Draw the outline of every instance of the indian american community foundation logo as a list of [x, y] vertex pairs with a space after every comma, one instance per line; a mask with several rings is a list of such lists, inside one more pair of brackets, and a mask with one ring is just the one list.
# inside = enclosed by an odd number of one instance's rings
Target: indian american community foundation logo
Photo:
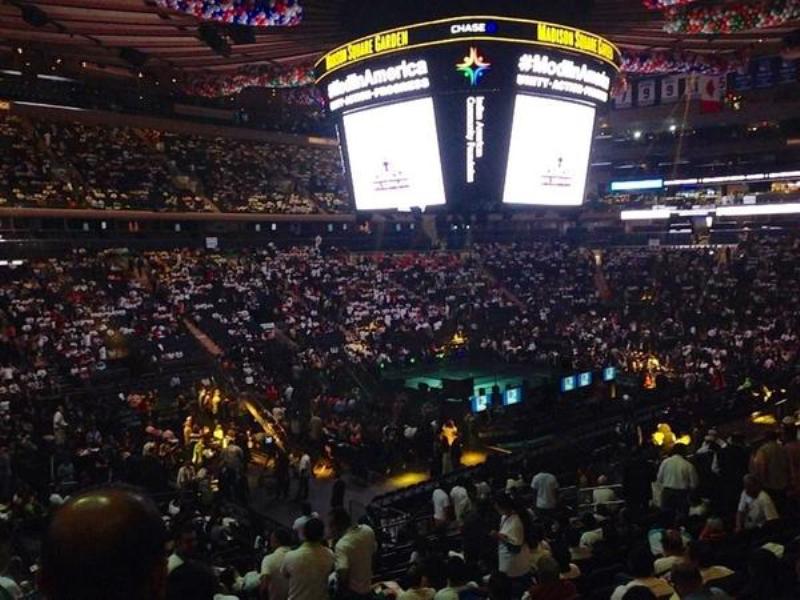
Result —
[[471, 86], [477, 86], [485, 73], [491, 68], [491, 64], [485, 57], [481, 55], [479, 50], [474, 47], [470, 47], [468, 55], [464, 57], [462, 62], [458, 63], [456, 66], [457, 71], [463, 74], [469, 81]]

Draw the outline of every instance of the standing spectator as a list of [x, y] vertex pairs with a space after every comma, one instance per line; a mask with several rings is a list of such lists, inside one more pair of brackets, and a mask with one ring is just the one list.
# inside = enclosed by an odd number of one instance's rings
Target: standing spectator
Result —
[[654, 469], [646, 458], [643, 451], [640, 447], [635, 447], [623, 465], [623, 474], [622, 485], [627, 507], [637, 514], [646, 509], [651, 499], [651, 482], [654, 476]]
[[662, 487], [662, 500], [661, 505], [663, 509], [682, 515], [688, 513], [688, 501], [690, 492], [697, 488], [699, 482], [696, 468], [685, 458], [686, 448], [685, 444], [675, 444], [671, 456], [662, 461], [657, 474], [657, 481]]
[[759, 528], [771, 521], [777, 519], [779, 515], [770, 495], [763, 490], [760, 482], [755, 476], [747, 474], [743, 479], [744, 489], [741, 494], [737, 513], [736, 524], [737, 532]]
[[301, 506], [301, 515], [295, 519], [292, 528], [298, 539], [302, 542], [304, 539], [303, 534], [306, 525], [309, 520], [313, 518], [318, 519], [319, 517], [318, 513], [312, 510], [312, 505], [308, 502], [303, 502]]
[[441, 484], [438, 484], [432, 495], [433, 509], [433, 516], [435, 527], [438, 529], [444, 528], [450, 520], [451, 510], [451, 503], [450, 496], [442, 488]]
[[450, 498], [454, 511], [454, 515], [455, 519], [459, 524], [463, 523], [464, 515], [471, 509], [471, 502], [467, 491], [465, 487], [465, 482], [460, 481], [450, 490]]
[[275, 474], [277, 490], [276, 490], [277, 498], [284, 499], [289, 497], [290, 489], [290, 462], [288, 454], [283, 451], [279, 451], [276, 458]]
[[744, 442], [744, 435], [738, 432], [731, 435], [729, 442], [719, 453], [720, 479], [723, 509], [726, 513], [735, 511], [738, 501], [738, 497], [743, 478], [747, 474], [749, 466], [749, 451]]
[[288, 581], [281, 571], [282, 564], [287, 553], [291, 551], [292, 537], [290, 530], [281, 528], [273, 531], [270, 537], [270, 547], [273, 551], [263, 558], [260, 570], [262, 595], [271, 600], [287, 600], [288, 594]]
[[498, 531], [491, 534], [497, 540], [498, 556], [498, 570], [506, 574], [512, 581], [512, 587], [518, 594], [527, 588], [530, 582], [529, 574], [531, 565], [529, 539], [531, 533], [528, 512], [517, 510], [511, 498], [506, 493], [500, 493], [495, 500], [496, 509], [500, 514], [500, 526]]
[[332, 551], [323, 544], [324, 524], [318, 518], [312, 518], [306, 524], [304, 531], [305, 541], [297, 549], [290, 551], [286, 554], [280, 572], [289, 580], [287, 600], [325, 600], [329, 598], [328, 589], [328, 578], [334, 566], [334, 556]]
[[789, 477], [788, 496], [796, 501], [800, 499], [800, 440], [798, 440], [798, 427], [793, 423], [784, 425], [783, 434], [783, 446], [789, 467]]
[[339, 597], [349, 600], [356, 600], [367, 598], [371, 590], [372, 578], [372, 562], [373, 556], [377, 549], [375, 534], [369, 526], [364, 524], [353, 524], [350, 515], [342, 507], [331, 510], [330, 519], [330, 529], [334, 538], [338, 538], [334, 547], [335, 563], [339, 593]]
[[311, 473], [311, 456], [305, 451], [300, 458], [297, 465], [298, 487], [296, 498], [296, 500], [306, 500], [309, 496], [309, 489]]
[[546, 471], [541, 471], [534, 476], [531, 481], [531, 487], [536, 495], [536, 511], [542, 516], [550, 516], [557, 507], [559, 486], [556, 477], [552, 474]]
[[339, 469], [336, 469], [336, 477], [332, 487], [330, 506], [330, 508], [343, 508], [346, 490], [346, 484]]
[[771, 497], [776, 506], [780, 509], [783, 505], [786, 494], [786, 489], [789, 483], [789, 462], [784, 448], [779, 444], [777, 431], [769, 431], [765, 437], [765, 441], [758, 449], [753, 457], [752, 472], [762, 484], [764, 489]]
[[53, 425], [53, 433], [56, 445], [61, 446], [66, 442], [66, 437], [68, 425], [64, 415], [64, 409], [62, 405], [59, 405], [53, 415], [52, 421]]

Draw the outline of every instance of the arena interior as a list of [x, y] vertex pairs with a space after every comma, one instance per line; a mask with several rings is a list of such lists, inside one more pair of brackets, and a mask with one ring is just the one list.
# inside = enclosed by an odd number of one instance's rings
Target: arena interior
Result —
[[5, 0], [0, 3], [0, 600], [727, 600], [800, 599], [800, 2], [794, 0], [407, 0]]

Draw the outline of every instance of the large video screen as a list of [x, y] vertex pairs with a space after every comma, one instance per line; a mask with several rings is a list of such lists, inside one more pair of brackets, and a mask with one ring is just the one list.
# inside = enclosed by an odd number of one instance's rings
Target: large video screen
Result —
[[433, 102], [431, 98], [422, 98], [345, 114], [343, 120], [349, 166], [357, 210], [377, 210], [388, 209], [409, 210], [413, 208], [444, 204], [446, 200]]
[[512, 129], [505, 181], [503, 202], [511, 204], [568, 206], [579, 206], [583, 203], [596, 108], [589, 105], [549, 98], [525, 95], [516, 95]]

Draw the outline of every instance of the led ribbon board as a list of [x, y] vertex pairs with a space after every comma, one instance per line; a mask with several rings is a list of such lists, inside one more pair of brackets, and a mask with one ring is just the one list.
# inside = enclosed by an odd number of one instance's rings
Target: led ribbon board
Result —
[[598, 35], [571, 27], [542, 21], [491, 16], [476, 16], [436, 20], [393, 29], [367, 36], [336, 48], [325, 54], [316, 63], [318, 83], [334, 72], [361, 62], [395, 53], [469, 41], [478, 42], [503, 42], [543, 48], [559, 49], [581, 54], [594, 59], [600, 60], [617, 69], [621, 59], [620, 51], [612, 42]]

